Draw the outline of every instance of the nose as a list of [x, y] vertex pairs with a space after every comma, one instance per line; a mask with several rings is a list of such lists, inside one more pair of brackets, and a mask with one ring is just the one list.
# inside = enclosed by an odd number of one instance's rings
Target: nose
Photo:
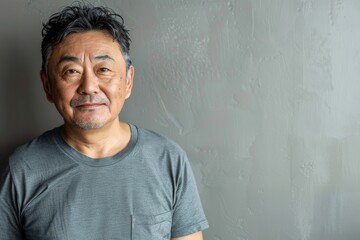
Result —
[[91, 70], [85, 70], [81, 78], [80, 84], [77, 90], [78, 93], [82, 95], [89, 95], [98, 94], [100, 89], [99, 88], [99, 81], [95, 73]]

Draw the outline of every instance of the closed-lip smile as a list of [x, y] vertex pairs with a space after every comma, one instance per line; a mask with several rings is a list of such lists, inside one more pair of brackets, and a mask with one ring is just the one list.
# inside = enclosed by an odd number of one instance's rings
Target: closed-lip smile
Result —
[[82, 104], [81, 104], [75, 107], [76, 108], [95, 108], [103, 106], [107, 106], [106, 105], [105, 103], [84, 103]]

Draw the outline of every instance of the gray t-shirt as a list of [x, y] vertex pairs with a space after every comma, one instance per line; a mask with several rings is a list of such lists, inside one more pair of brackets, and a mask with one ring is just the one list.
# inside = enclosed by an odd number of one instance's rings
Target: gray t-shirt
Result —
[[49, 131], [25, 145], [19, 147], [9, 159], [9, 163], [0, 180], [0, 240], [6, 240], [24, 239], [31, 240], [53, 240], [61, 239], [92, 240], [105, 239], [160, 240], [187, 235], [207, 228], [208, 224], [202, 208], [193, 174], [185, 153], [179, 146], [170, 140], [150, 131], [131, 125], [131, 140], [127, 147], [115, 156], [101, 159], [92, 159], [71, 148], [61, 137], [59, 127]]

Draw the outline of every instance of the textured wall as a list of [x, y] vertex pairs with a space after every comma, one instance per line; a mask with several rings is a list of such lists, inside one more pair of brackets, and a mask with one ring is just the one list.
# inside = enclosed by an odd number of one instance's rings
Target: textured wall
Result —
[[[211, 227], [205, 234], [207, 240], [247, 239], [252, 240], [343, 240], [359, 239], [360, 231], [357, 218], [360, 212], [360, 162], [358, 158], [360, 142], [360, 28], [356, 26], [360, 21], [360, 2], [356, 0], [130, 0], [108, 0], [105, 4], [116, 9], [124, 16], [133, 38], [131, 54], [136, 68], [135, 89], [122, 115], [123, 119], [157, 131], [174, 139], [188, 152]], [[5, 156], [11, 147], [61, 123], [59, 116], [50, 104], [46, 103], [38, 75], [40, 64], [40, 36], [41, 22], [52, 12], [72, 1], [4, 0], [0, 5], [1, 34], [0, 43], [0, 68], [2, 75], [0, 91], [1, 125], [1, 153]], [[105, 1], [92, 1], [99, 4]]]

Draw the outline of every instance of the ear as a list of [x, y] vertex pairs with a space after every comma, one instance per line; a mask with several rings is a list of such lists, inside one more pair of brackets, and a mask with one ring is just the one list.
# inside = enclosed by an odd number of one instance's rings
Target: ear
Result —
[[126, 81], [126, 90], [125, 99], [128, 99], [130, 97], [133, 84], [133, 82], [135, 71], [134, 67], [131, 65], [128, 70], [127, 72]]
[[43, 88], [45, 92], [47, 100], [52, 103], [53, 103], [53, 97], [51, 91], [50, 81], [46, 73], [42, 70], [40, 72], [40, 77], [42, 82]]

